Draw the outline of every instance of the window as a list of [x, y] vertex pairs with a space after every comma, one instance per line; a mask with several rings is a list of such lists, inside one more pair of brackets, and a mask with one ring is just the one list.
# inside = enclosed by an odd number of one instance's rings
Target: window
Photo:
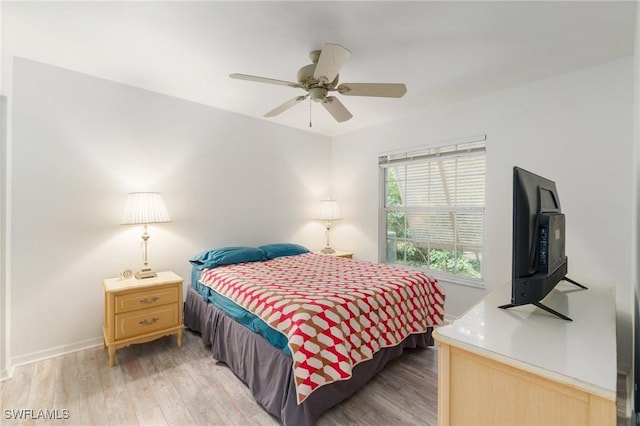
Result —
[[483, 241], [485, 194], [485, 135], [435, 148], [431, 147], [409, 152], [384, 155], [378, 158], [381, 174], [381, 224], [380, 228], [381, 260], [386, 263], [399, 264], [428, 269], [436, 275], [451, 281], [480, 285], [483, 277]]

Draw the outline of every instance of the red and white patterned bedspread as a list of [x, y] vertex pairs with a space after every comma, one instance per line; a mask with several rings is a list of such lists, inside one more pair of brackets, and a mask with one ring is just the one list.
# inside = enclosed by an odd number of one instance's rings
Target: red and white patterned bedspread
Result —
[[411, 334], [422, 333], [430, 326], [442, 324], [445, 297], [436, 280], [417, 270], [317, 254], [309, 253], [295, 256], [282, 257], [267, 261], [240, 264], [205, 270], [201, 277], [201, 282], [255, 315], [286, 336], [292, 356], [299, 405], [315, 389], [329, 383], [350, 378], [355, 365], [370, 358], [382, 348], [395, 346]]

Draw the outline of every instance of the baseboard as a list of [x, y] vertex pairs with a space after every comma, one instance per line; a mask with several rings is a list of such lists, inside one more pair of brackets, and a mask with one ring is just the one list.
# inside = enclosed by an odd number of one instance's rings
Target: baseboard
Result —
[[12, 367], [8, 377], [11, 377], [15, 367], [67, 354], [103, 345], [104, 341], [103, 337], [95, 337], [78, 342], [66, 345], [63, 345], [49, 349], [38, 351], [12, 358], [11, 363]]
[[11, 378], [9, 374], [8, 375], [8, 371], [3, 369], [4, 370], [0, 370], [0, 382], [7, 380]]

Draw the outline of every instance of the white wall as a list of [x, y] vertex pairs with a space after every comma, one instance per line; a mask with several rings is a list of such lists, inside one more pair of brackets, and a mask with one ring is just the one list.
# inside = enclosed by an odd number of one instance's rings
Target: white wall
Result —
[[[634, 209], [634, 213], [636, 220], [636, 225], [632, 234], [635, 235], [635, 243], [632, 252], [632, 259], [634, 259], [634, 269], [632, 272], [635, 284], [630, 296], [633, 304], [633, 312], [634, 316], [633, 325], [633, 334], [634, 360], [630, 375], [632, 379], [628, 380], [627, 389], [627, 394], [631, 399], [633, 411], [637, 417], [635, 417], [636, 424], [640, 422], [640, 396], [638, 389], [640, 378], [640, 339], [639, 335], [640, 329], [640, 263], [638, 257], [640, 242], [640, 211], [639, 206], [640, 200], [635, 196]], [[633, 189], [633, 193], [637, 194], [640, 187], [640, 8], [636, 8], [636, 24], [634, 64], [634, 149], [632, 157], [634, 161], [634, 179], [635, 185]]]
[[203, 249], [226, 245], [253, 245], [284, 240], [297, 242], [313, 249], [321, 248], [324, 236], [322, 224], [310, 220], [316, 201], [328, 195], [331, 147], [328, 138], [45, 65], [15, 57], [13, 73], [13, 111], [11, 225], [11, 353], [14, 364], [100, 342], [103, 319], [102, 278], [116, 276], [121, 269], [141, 267], [140, 239], [142, 227], [120, 225], [128, 191], [152, 190], [161, 192], [173, 222], [149, 227], [149, 260], [155, 270], [173, 270], [187, 279], [190, 269], [187, 259]]
[[6, 262], [7, 244], [7, 230], [6, 223], [7, 211], [5, 207], [7, 203], [8, 177], [7, 145], [8, 135], [7, 121], [8, 107], [7, 97], [8, 93], [7, 87], [9, 73], [5, 71], [8, 63], [6, 57], [5, 41], [2, 16], [3, 2], [0, 2], [0, 207], [0, 330], [0, 380], [8, 378], [9, 368], [9, 348], [7, 339], [10, 323], [10, 308], [8, 303], [9, 297], [9, 288], [7, 284], [7, 267]]
[[[7, 342], [6, 336], [8, 331], [9, 313], [5, 303], [8, 299], [6, 280], [6, 256], [0, 253], [0, 380], [4, 379], [8, 377], [8, 357], [6, 344]], [[6, 124], [7, 105], [6, 98], [0, 88], [0, 206], [6, 205], [6, 166], [7, 148], [6, 137], [7, 133]], [[6, 209], [3, 207], [0, 210], [0, 252], [5, 253], [6, 249]]]
[[378, 185], [377, 156], [383, 152], [442, 142], [447, 140], [481, 134], [487, 134], [487, 180], [484, 259], [486, 291], [445, 283], [447, 314], [457, 316], [490, 291], [510, 280], [511, 268], [512, 167], [517, 165], [556, 181], [563, 210], [567, 218], [567, 253], [569, 260], [569, 276], [588, 286], [613, 286], [617, 288], [619, 348], [620, 361], [628, 366], [631, 359], [631, 306], [629, 299], [634, 265], [631, 256], [634, 239], [632, 207], [636, 198], [632, 179], [633, 59], [627, 58], [587, 69], [417, 114], [413, 117], [337, 137], [333, 142], [332, 169], [333, 195], [340, 201], [344, 219], [333, 231], [333, 246], [343, 249], [353, 250], [359, 258], [377, 261]]

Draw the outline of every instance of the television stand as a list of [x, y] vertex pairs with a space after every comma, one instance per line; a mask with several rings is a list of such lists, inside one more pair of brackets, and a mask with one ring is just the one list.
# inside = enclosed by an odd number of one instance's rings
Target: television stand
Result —
[[533, 302], [532, 304], [537, 307], [542, 309], [556, 316], [560, 317], [560, 318], [568, 321], [572, 321], [572, 319], [548, 307], [539, 302]]
[[[572, 321], [572, 319], [546, 306], [539, 302], [531, 302], [531, 304], [552, 314], [560, 318], [568, 321]], [[566, 281], [583, 289], [588, 289], [587, 287], [565, 276], [562, 280]], [[501, 309], [508, 309], [517, 306], [521, 305], [505, 304], [498, 307]]]
[[588, 289], [587, 287], [565, 276], [563, 279], [563, 280], [575, 285], [579, 287], [584, 289]]

